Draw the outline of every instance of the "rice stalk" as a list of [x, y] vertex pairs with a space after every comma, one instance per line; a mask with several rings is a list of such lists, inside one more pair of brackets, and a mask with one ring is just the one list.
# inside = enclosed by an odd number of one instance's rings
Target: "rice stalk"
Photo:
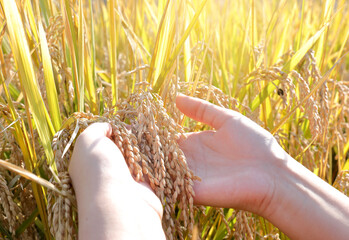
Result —
[[[191, 206], [192, 182], [197, 181], [193, 173], [186, 167], [184, 158], [175, 141], [178, 136], [185, 132], [211, 129], [186, 117], [177, 110], [174, 102], [178, 93], [192, 95], [226, 108], [241, 112], [271, 132], [287, 152], [324, 180], [346, 193], [349, 144], [348, 55], [349, 18], [347, 1], [270, 1], [266, 3], [258, 0], [214, 1], [185, 0], [181, 1], [93, 1], [53, 0], [12, 1], [2, 0], [0, 14], [0, 158], [19, 167], [20, 171], [0, 169], [0, 174], [7, 184], [7, 194], [20, 210], [16, 217], [19, 221], [11, 230], [5, 213], [0, 214], [0, 238], [38, 239], [42, 236], [61, 238], [76, 238], [78, 222], [72, 186], [66, 171], [76, 138], [87, 126], [96, 121], [110, 122], [113, 127], [113, 139], [123, 153], [130, 170], [135, 179], [142, 181], [147, 178], [164, 205], [163, 227], [168, 238], [180, 238], [225, 239], [288, 239], [276, 227], [260, 217], [234, 209], [220, 209], [202, 206]], [[39, 186], [29, 175], [28, 171], [43, 181]]]

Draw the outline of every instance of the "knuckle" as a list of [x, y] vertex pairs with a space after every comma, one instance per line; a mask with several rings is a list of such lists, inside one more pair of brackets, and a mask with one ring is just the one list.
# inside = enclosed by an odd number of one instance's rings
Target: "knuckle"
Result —
[[204, 118], [206, 114], [208, 109], [208, 105], [204, 104], [200, 104], [198, 108], [197, 109], [196, 114], [196, 118], [201, 119], [203, 119]]

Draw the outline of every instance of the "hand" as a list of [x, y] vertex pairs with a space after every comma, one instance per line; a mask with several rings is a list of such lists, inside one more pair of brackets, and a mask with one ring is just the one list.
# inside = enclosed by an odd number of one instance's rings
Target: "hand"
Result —
[[275, 164], [280, 164], [281, 160], [286, 154], [271, 134], [246, 117], [237, 112], [219, 107], [205, 101], [181, 95], [176, 98], [176, 104], [180, 111], [191, 118], [209, 125], [215, 128], [215, 131], [208, 131], [187, 134], [187, 138], [179, 141], [180, 146], [186, 156], [189, 166], [202, 180], [194, 183], [194, 190], [196, 195], [194, 200], [196, 204], [226, 207], [232, 207], [252, 211], [258, 213], [268, 206], [274, 192], [275, 182], [273, 171], [275, 171]]
[[201, 178], [201, 182], [194, 182], [195, 197], [193, 201], [197, 204], [243, 209], [256, 213], [266, 218], [288, 235], [292, 239], [347, 239], [349, 235], [349, 198], [319, 178], [291, 157], [281, 148], [271, 134], [246, 117], [234, 111], [221, 108], [202, 100], [178, 95], [176, 102], [179, 109], [189, 117], [207, 124], [215, 128], [216, 130], [197, 133], [189, 133], [186, 139], [181, 139], [179, 143], [181, 148], [186, 156], [189, 167]]
[[80, 239], [140, 239], [152, 239], [155, 235], [157, 239], [165, 239], [161, 226], [162, 208], [160, 201], [153, 192], [148, 184], [144, 183], [138, 183], [132, 178], [124, 158], [118, 148], [110, 138], [112, 131], [110, 125], [106, 123], [95, 123], [88, 127], [78, 138], [75, 145], [69, 168], [69, 173], [71, 177], [77, 200], [79, 219], [79, 235]]

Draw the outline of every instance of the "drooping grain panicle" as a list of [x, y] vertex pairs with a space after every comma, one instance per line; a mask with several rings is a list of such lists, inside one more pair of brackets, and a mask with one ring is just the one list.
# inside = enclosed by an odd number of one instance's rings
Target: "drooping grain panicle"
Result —
[[30, 228], [21, 230], [19, 234], [18, 229], [24, 221], [26, 216], [23, 213], [23, 206], [18, 205], [15, 201], [15, 197], [12, 191], [9, 187], [7, 181], [0, 174], [0, 204], [1, 208], [0, 209], [0, 218], [1, 224], [4, 224], [9, 231], [9, 235], [5, 236], [8, 238], [15, 238], [19, 237], [26, 240], [32, 239], [37, 237], [35, 229]]
[[[73, 204], [70, 199], [54, 192], [49, 190], [48, 195], [47, 201], [48, 219], [50, 226], [50, 231], [53, 236], [57, 239], [65, 239], [69, 240], [77, 238], [77, 231], [74, 227], [74, 221], [73, 219], [77, 216], [73, 209]], [[73, 194], [71, 179], [66, 169], [65, 171], [59, 172], [58, 177], [60, 180], [60, 185], [53, 180], [50, 180], [55, 184], [57, 188], [66, 193]]]
[[[160, 96], [151, 92], [149, 85], [147, 91], [143, 90], [147, 84], [143, 83], [136, 88], [136, 92], [117, 105], [118, 110], [115, 114], [112, 109], [102, 117], [94, 116], [90, 114], [74, 114], [75, 124], [71, 123], [69, 128], [58, 135], [63, 136], [67, 133], [59, 154], [55, 149], [57, 157], [64, 153], [65, 162], [57, 163], [59, 170], [66, 168], [73, 146], [70, 139], [73, 134], [79, 133], [91, 123], [97, 121], [106, 121], [112, 124], [113, 132], [112, 138], [123, 154], [128, 165], [131, 173], [137, 181], [144, 181], [144, 175], [148, 178], [151, 186], [156, 194], [160, 199], [164, 207], [163, 227], [168, 238], [184, 238], [190, 235], [194, 222], [194, 216], [198, 211], [193, 205], [193, 198], [194, 194], [192, 188], [193, 181], [196, 179], [191, 171], [184, 165], [185, 159], [176, 142], [179, 133], [183, 133], [182, 128], [168, 115]], [[281, 101], [285, 101], [284, 107], [288, 108], [288, 105], [297, 104], [302, 97], [310, 92], [309, 85], [300, 73], [295, 70], [289, 75], [284, 76], [278, 67], [267, 69], [261, 69], [248, 77], [253, 81], [280, 79], [284, 85], [283, 89], [291, 94]], [[222, 107], [245, 111], [252, 116], [253, 114], [249, 107], [235, 99], [226, 95], [219, 89], [213, 86], [206, 86], [203, 81], [197, 85], [194, 96], [211, 101]], [[247, 213], [241, 212], [234, 217], [238, 220], [233, 234], [236, 238], [240, 233], [250, 239], [257, 233], [255, 229], [256, 225], [253, 220], [248, 220]], [[317, 108], [306, 110], [308, 105], [316, 106], [315, 100], [311, 97], [304, 107], [306, 114], [320, 114]], [[304, 90], [297, 96], [292, 78], [299, 82], [300, 86], [304, 86]], [[188, 83], [181, 83], [177, 88], [177, 92], [187, 93]], [[310, 130], [315, 129], [315, 134], [321, 128], [321, 123], [315, 121], [316, 125], [310, 125]], [[231, 228], [222, 213], [222, 209], [218, 209], [217, 214], [223, 217], [228, 232]], [[314, 66], [309, 64], [303, 67], [307, 72]], [[270, 233], [269, 236], [278, 239], [278, 234]], [[309, 78], [313, 75], [302, 72], [304, 76]], [[177, 207], [182, 210], [178, 216], [176, 212]], [[125, 122], [129, 123], [131, 128], [127, 128]], [[280, 98], [285, 95], [278, 93]], [[188, 130], [198, 130], [194, 127]], [[258, 114], [253, 117], [258, 119]], [[169, 97], [174, 99], [175, 95]], [[59, 232], [58, 228], [54, 231]]]
[[[177, 144], [178, 134], [184, 132], [167, 113], [159, 96], [148, 91], [140, 90], [139, 94], [133, 94], [125, 101], [120, 103], [115, 115], [113, 111], [107, 112], [102, 118], [91, 114], [75, 114], [70, 118], [73, 119], [67, 127], [56, 134], [52, 147], [55, 153], [55, 159], [61, 183], [57, 183], [52, 177], [52, 181], [63, 191], [72, 192], [70, 180], [66, 174], [73, 147], [73, 139], [89, 125], [94, 122], [99, 121], [109, 122], [112, 127], [112, 139], [118, 147], [124, 156], [130, 171], [136, 181], [144, 181], [144, 175], [149, 179], [150, 185], [163, 204], [164, 209], [163, 226], [168, 239], [185, 238], [185, 236], [190, 235], [194, 225], [194, 219], [195, 209], [193, 205], [193, 181], [196, 179], [186, 164], [185, 156]], [[53, 192], [48, 192], [49, 203], [48, 208], [51, 233], [58, 238], [72, 238], [76, 231], [65, 224], [72, 221], [71, 216], [75, 214], [66, 198], [59, 196]], [[177, 217], [176, 208], [182, 209]], [[126, 125], [125, 121], [130, 122], [130, 130]]]
[[6, 180], [1, 176], [0, 177], [0, 186], [1, 190], [0, 193], [1, 205], [4, 212], [9, 229], [10, 233], [13, 235], [15, 234], [15, 230], [17, 226], [18, 226], [17, 217], [19, 213], [19, 208], [15, 202], [13, 200], [13, 195], [8, 188]]
[[[163, 0], [152, 1], [118, 0], [99, 1], [85, 0], [38, 0], [30, 1], [0, 0], [0, 158], [44, 179], [51, 181], [56, 191], [49, 190], [5, 168], [0, 168], [0, 174], [7, 184], [7, 202], [13, 202], [18, 208], [15, 227], [11, 229], [4, 208], [0, 207], [0, 238], [37, 239], [76, 238], [78, 224], [74, 199], [63, 197], [73, 194], [69, 177], [66, 173], [76, 138], [87, 126], [96, 121], [110, 122], [113, 128], [113, 139], [124, 155], [132, 176], [139, 181], [147, 179], [164, 206], [163, 227], [169, 239], [189, 239], [194, 218], [195, 237], [203, 239], [288, 239], [283, 233], [263, 218], [233, 209], [220, 209], [209, 207], [191, 207], [191, 180], [195, 182], [195, 177], [186, 166], [184, 158], [175, 140], [182, 132], [203, 131], [211, 128], [183, 116], [174, 105], [178, 92], [207, 100], [219, 106], [240, 112], [273, 133], [278, 142], [288, 153], [321, 178], [346, 193], [349, 149], [349, 78], [348, 61], [349, 15], [348, 0], [309, 1], [261, 0], [212, 1], [190, 0], [183, 1]], [[57, 172], [47, 163], [52, 161], [51, 140]], [[86, 113], [74, 113], [80, 109]]]

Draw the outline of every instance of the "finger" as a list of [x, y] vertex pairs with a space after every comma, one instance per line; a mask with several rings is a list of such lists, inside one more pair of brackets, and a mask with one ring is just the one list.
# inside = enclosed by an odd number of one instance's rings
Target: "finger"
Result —
[[86, 135], [87, 136], [92, 136], [95, 138], [103, 137], [107, 137], [110, 138], [112, 134], [112, 129], [109, 123], [104, 122], [102, 123], [94, 123], [92, 124], [84, 130], [84, 131], [80, 136]]
[[229, 114], [228, 110], [222, 108], [200, 99], [186, 96], [184, 95], [178, 95], [176, 99], [176, 105], [179, 110], [186, 115], [194, 120], [202, 122], [217, 129], [219, 129], [227, 120], [231, 118], [231, 114]]

